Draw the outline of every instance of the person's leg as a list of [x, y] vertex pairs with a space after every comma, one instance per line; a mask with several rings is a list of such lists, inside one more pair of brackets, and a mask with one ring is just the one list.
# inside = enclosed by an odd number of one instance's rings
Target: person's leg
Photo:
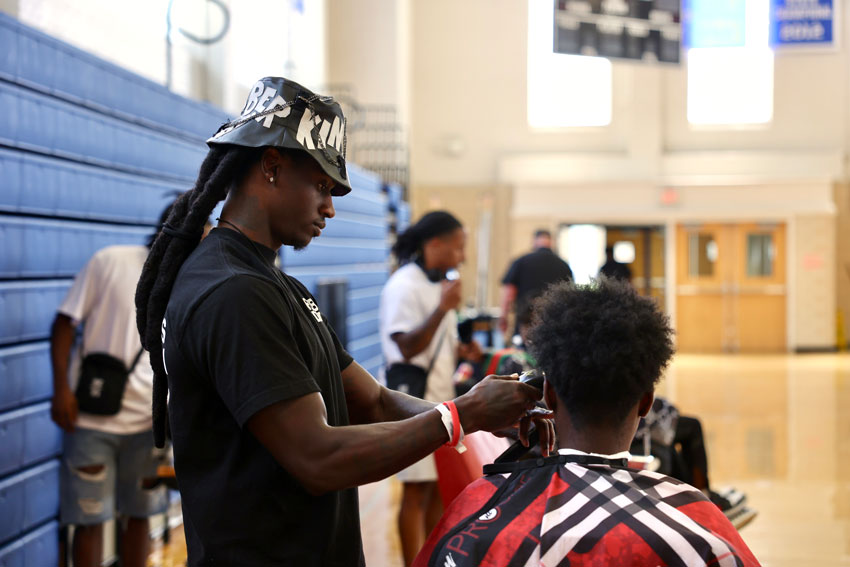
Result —
[[110, 444], [108, 437], [99, 432], [77, 428], [75, 432], [65, 434], [64, 450], [61, 479], [61, 517], [63, 525], [74, 525], [71, 554], [75, 567], [95, 567], [101, 564], [103, 552], [103, 523], [114, 515], [115, 447]]
[[141, 518], [130, 518], [122, 519], [122, 524], [120, 552], [121, 556], [121, 567], [145, 567], [150, 550], [149, 521], [147, 517]]
[[674, 443], [680, 444], [682, 448], [682, 456], [691, 475], [691, 484], [698, 489], [705, 491], [709, 490], [708, 470], [707, 459], [703, 434], [700, 422], [697, 418], [686, 416], [680, 416], [677, 423]]
[[157, 468], [166, 452], [153, 447], [153, 436], [149, 430], [141, 433], [120, 436], [120, 450], [118, 456], [117, 507], [122, 526], [120, 547], [121, 563], [122, 567], [145, 567], [150, 548], [149, 525], [148, 517], [164, 512], [166, 501], [165, 487], [161, 485], [153, 487]]
[[404, 482], [401, 504], [398, 519], [398, 524], [403, 556], [405, 565], [409, 567], [418, 553], [425, 541], [425, 530], [426, 500], [429, 482]]
[[81, 525], [75, 526], [72, 547], [73, 545], [73, 563], [74, 567], [98, 567], [101, 565], [103, 553], [103, 524], [97, 524], [95, 525]]

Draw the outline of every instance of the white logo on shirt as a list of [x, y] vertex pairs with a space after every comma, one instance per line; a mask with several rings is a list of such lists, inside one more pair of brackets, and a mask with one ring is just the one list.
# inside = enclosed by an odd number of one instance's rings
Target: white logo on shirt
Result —
[[317, 305], [313, 299], [303, 298], [301, 299], [310, 311], [314, 318], [320, 323], [322, 322], [322, 316]]
[[446, 558], [444, 563], [444, 567], [456, 567], [456, 563], [451, 554], [452, 553], [449, 553]]
[[161, 328], [162, 357], [163, 367], [167, 376], [168, 373], [167, 368], [165, 360], [165, 351], [166, 329], [166, 320], [164, 316], [163, 318]]

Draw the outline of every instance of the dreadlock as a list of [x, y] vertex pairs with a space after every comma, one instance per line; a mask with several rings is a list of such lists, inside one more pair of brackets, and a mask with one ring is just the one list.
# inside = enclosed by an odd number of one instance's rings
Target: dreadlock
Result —
[[462, 228], [462, 224], [452, 215], [445, 211], [433, 211], [426, 214], [416, 223], [400, 234], [392, 248], [392, 252], [396, 255], [400, 263], [408, 262], [416, 256], [421, 255], [424, 244], [432, 238], [446, 235], [457, 229]]
[[143, 346], [150, 354], [150, 360], [154, 373], [152, 410], [154, 439], [157, 447], [164, 446], [166, 431], [168, 385], [162, 355], [162, 342], [161, 327], [171, 290], [181, 266], [200, 241], [204, 226], [217, 203], [225, 198], [230, 188], [241, 182], [251, 165], [258, 161], [265, 148], [244, 147], [232, 145], [218, 145], [211, 148], [200, 167], [199, 175], [192, 189], [182, 194], [173, 204], [161, 231], [156, 235], [141, 275], [135, 294], [136, 320]]

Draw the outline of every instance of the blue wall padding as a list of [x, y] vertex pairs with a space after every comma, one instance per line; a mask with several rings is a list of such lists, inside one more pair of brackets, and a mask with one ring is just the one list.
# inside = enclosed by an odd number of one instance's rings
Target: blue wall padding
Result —
[[317, 266], [317, 267], [333, 265], [344, 259], [348, 264], [367, 264], [385, 262], [387, 258], [386, 245], [378, 241], [339, 237], [340, 238], [327, 238], [323, 236], [313, 241], [306, 250], [300, 252], [285, 250], [285, 267], [290, 267]]
[[0, 411], [25, 405], [45, 400], [52, 396], [52, 373], [49, 356], [50, 346], [48, 342], [38, 342], [0, 349]]
[[10, 543], [0, 548], [0, 567], [40, 567], [57, 565], [59, 560], [57, 543], [59, 527], [58, 522], [51, 521]]
[[0, 241], [6, 242], [6, 252], [0, 258], [0, 278], [73, 277], [86, 263], [96, 251], [111, 245], [143, 245], [152, 233], [152, 228], [86, 223], [71, 221], [47, 220], [0, 215]]
[[397, 231], [399, 234], [405, 231], [411, 225], [411, 211], [408, 203], [402, 203], [396, 206], [396, 221]]
[[0, 211], [107, 221], [134, 223], [153, 225], [157, 222], [162, 211], [173, 200], [175, 195], [190, 188], [192, 183], [168, 183], [144, 177], [115, 172], [96, 167], [73, 163], [62, 160], [9, 150], [0, 149], [0, 177], [4, 187], [0, 194]]
[[32, 528], [56, 516], [59, 508], [59, 462], [54, 460], [26, 470], [0, 481], [0, 543], [4, 543]]
[[383, 264], [377, 265], [349, 265], [327, 266], [322, 273], [316, 273], [316, 266], [286, 268], [286, 273], [295, 277], [305, 285], [311, 292], [315, 291], [317, 282], [323, 278], [336, 279], [343, 278], [348, 280], [349, 293], [357, 289], [384, 285], [388, 276], [388, 268]]
[[349, 313], [347, 324], [348, 335], [362, 337], [376, 334], [379, 330], [378, 317], [378, 310], [371, 310], [353, 316]]
[[24, 281], [0, 282], [0, 345], [28, 341], [45, 339], [49, 336], [51, 324], [62, 301], [71, 285], [71, 280]]
[[0, 475], [5, 475], [11, 472], [58, 455], [61, 451], [62, 436], [61, 431], [50, 419], [50, 402], [45, 402], [0, 414]]
[[404, 202], [403, 199], [403, 189], [400, 185], [396, 184], [387, 184], [385, 188], [388, 199], [388, 204], [390, 208], [394, 209]]
[[0, 488], [0, 567], [40, 567], [57, 564], [58, 469], [62, 445], [61, 430], [50, 420], [49, 401], [53, 389], [48, 340], [51, 323], [77, 272], [98, 249], [115, 244], [144, 244], [164, 208], [178, 192], [191, 188], [207, 149], [204, 141], [228, 118], [223, 111], [169, 92], [164, 87], [83, 52], [0, 13]]
[[189, 136], [205, 139], [214, 133], [228, 118], [224, 112], [208, 104], [190, 100], [175, 94], [162, 86], [26, 26], [6, 15], [0, 13], [0, 78], [32, 88], [83, 106], [88, 106], [102, 113], [117, 115], [127, 120], [136, 121], [152, 128], [158, 128], [172, 135]]
[[26, 90], [20, 87], [0, 82], [0, 142], [5, 145], [124, 171], [172, 179], [178, 181], [191, 182], [196, 176], [200, 165], [208, 149], [202, 142], [190, 142], [170, 136], [60, 100]]

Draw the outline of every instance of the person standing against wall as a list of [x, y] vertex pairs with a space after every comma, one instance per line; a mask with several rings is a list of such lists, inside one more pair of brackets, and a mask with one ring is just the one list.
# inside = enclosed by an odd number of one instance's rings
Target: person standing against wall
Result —
[[[465, 232], [460, 222], [448, 212], [437, 211], [428, 213], [397, 238], [393, 251], [401, 267], [392, 275], [381, 293], [379, 313], [381, 342], [388, 374], [396, 363], [410, 363], [427, 370], [424, 399], [440, 403], [455, 397], [453, 374], [459, 358], [477, 361], [481, 356], [480, 348], [474, 341], [465, 345], [458, 341], [456, 310], [461, 302], [461, 279], [446, 279], [447, 272], [456, 269], [464, 260]], [[437, 473], [433, 455], [429, 455], [396, 475], [403, 482], [403, 494], [398, 520], [399, 531], [405, 563], [410, 564], [442, 514], [442, 504], [437, 483]]]
[[[524, 313], [535, 299], [552, 283], [573, 279], [573, 274], [568, 264], [555, 254], [552, 248], [552, 238], [550, 230], [539, 229], [534, 233], [533, 251], [518, 258], [512, 263], [502, 280], [501, 311], [499, 326], [502, 333], [506, 333], [508, 329], [508, 317], [512, 310], [518, 315]], [[518, 324], [514, 324], [514, 335], [519, 332]]]
[[[124, 567], [145, 566], [149, 550], [149, 516], [164, 512], [166, 504], [165, 486], [153, 487], [159, 458], [153, 447], [151, 404], [153, 375], [147, 353], [143, 351], [135, 320], [134, 293], [150, 247], [141, 245], [116, 245], [97, 251], [79, 273], [59, 308], [51, 329], [51, 357], [54, 387], [51, 409], [51, 417], [64, 431], [64, 453], [61, 471], [61, 522], [75, 527], [71, 551], [75, 567], [101, 566], [103, 552], [103, 524], [117, 513], [121, 522], [120, 561]], [[82, 368], [76, 354], [71, 356], [76, 330], [82, 324], [81, 356], [95, 353], [111, 355], [130, 369], [122, 396], [113, 399], [119, 404], [112, 408], [99, 408], [86, 391], [70, 387], [69, 368]], [[107, 387], [95, 378], [88, 386], [97, 395]], [[92, 413], [88, 411], [118, 411], [112, 414]], [[75, 372], [74, 381], [79, 381], [81, 372]], [[160, 221], [160, 227], [168, 212], [167, 208]], [[78, 401], [78, 394], [88, 399]]]
[[[235, 565], [364, 566], [357, 486], [387, 478], [446, 444], [456, 447], [463, 431], [500, 430], [521, 419], [521, 428], [533, 421], [540, 427], [543, 450], [548, 453], [553, 427], [548, 415], [529, 415], [540, 393], [513, 378], [491, 377], [448, 404], [439, 405], [384, 388], [346, 352], [308, 289], [273, 264], [281, 245], [304, 249], [335, 215], [333, 199], [351, 191], [345, 160], [345, 118], [337, 102], [281, 77], [265, 77], [253, 86], [240, 117], [225, 125], [207, 142], [210, 147], [194, 186], [177, 201], [146, 262], [136, 293], [137, 323], [154, 370], [153, 417], [155, 443], [162, 446], [168, 429], [172, 437], [177, 481], [180, 486], [189, 565]], [[202, 224], [220, 201], [225, 200], [218, 226], [200, 243]]]

